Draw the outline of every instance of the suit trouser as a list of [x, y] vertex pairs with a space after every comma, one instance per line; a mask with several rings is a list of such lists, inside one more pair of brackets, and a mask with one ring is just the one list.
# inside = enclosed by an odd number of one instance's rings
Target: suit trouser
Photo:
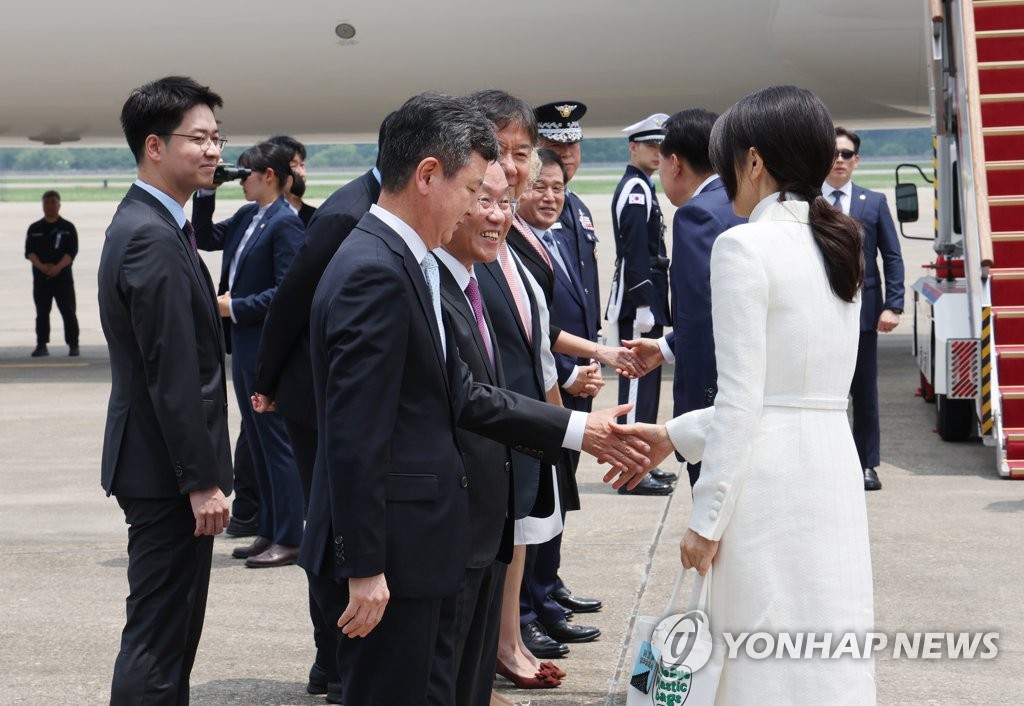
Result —
[[232, 503], [232, 518], [236, 517], [241, 520], [250, 518], [254, 519], [258, 518], [259, 504], [259, 494], [251, 452], [246, 434], [244, 423], [240, 429], [239, 435], [236, 441], [233, 468], [233, 489], [234, 499]]
[[434, 667], [431, 672], [428, 702], [434, 706], [487, 706], [490, 702], [491, 689], [494, 681], [503, 587], [507, 564], [495, 561], [485, 567], [467, 569], [457, 594], [442, 600]]
[[63, 320], [65, 342], [70, 346], [79, 346], [79, 326], [76, 314], [76, 299], [73, 280], [68, 271], [68, 276], [42, 279], [33, 277], [33, 295], [36, 311], [36, 332], [37, 344], [44, 345], [50, 341], [50, 315], [54, 299]]
[[252, 410], [250, 398], [254, 376], [242, 351], [236, 349], [232, 355], [232, 372], [234, 386], [252, 457], [259, 493], [258, 535], [271, 539], [273, 543], [291, 547], [300, 546], [303, 529], [302, 489], [283, 418], [276, 412], [258, 414]]
[[[315, 463], [317, 440], [317, 429], [284, 417], [286, 427], [293, 451], [303, 493], [304, 509], [308, 509], [310, 496], [313, 467]], [[314, 641], [316, 648], [315, 663], [327, 672], [329, 682], [339, 682], [339, 676], [336, 671], [335, 656], [337, 645], [336, 630], [324, 621], [322, 614], [317, 608], [311, 587], [308, 589], [309, 611], [312, 624]]]
[[877, 330], [861, 331], [855, 370], [851, 386], [851, 392], [853, 408], [853, 436], [860, 459], [862, 468], [874, 468], [880, 464], [880, 428], [878, 395]]
[[128, 525], [128, 570], [129, 593], [126, 603], [126, 620], [112, 678], [111, 706], [132, 705], [181, 706], [189, 703], [189, 678], [203, 627], [212, 557], [213, 536], [194, 537], [195, 521], [187, 496], [169, 499], [145, 499], [117, 498]]
[[[619, 391], [618, 404], [624, 404], [629, 401], [631, 388], [636, 388], [636, 397], [634, 409], [626, 419], [620, 418], [620, 421], [653, 423], [657, 422], [660, 399], [661, 375], [662, 367], [658, 368], [637, 380], [630, 380], [623, 377], [619, 377]], [[620, 337], [625, 338], [631, 338], [634, 324], [633, 318], [619, 320]], [[655, 325], [650, 332], [642, 334], [642, 338], [657, 339], [662, 336], [663, 329], [662, 325]]]
[[[337, 630], [337, 668], [341, 678], [344, 703], [361, 706], [421, 706], [428, 703], [428, 686], [437, 636], [441, 599], [407, 599], [392, 596], [386, 606], [381, 622], [364, 638], [350, 638]], [[336, 625], [348, 602], [349, 594], [346, 580], [341, 583], [307, 572], [310, 588], [326, 623]]]

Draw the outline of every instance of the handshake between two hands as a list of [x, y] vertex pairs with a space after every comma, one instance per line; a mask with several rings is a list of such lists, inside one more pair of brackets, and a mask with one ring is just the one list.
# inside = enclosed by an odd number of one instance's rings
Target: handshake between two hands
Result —
[[599, 463], [609, 463], [612, 467], [602, 479], [617, 489], [625, 485], [629, 489], [634, 488], [650, 470], [666, 458], [674, 450], [664, 426], [644, 423], [621, 425], [616, 423], [615, 419], [626, 414], [632, 409], [632, 405], [627, 404], [590, 413], [587, 420], [582, 449], [596, 458]]

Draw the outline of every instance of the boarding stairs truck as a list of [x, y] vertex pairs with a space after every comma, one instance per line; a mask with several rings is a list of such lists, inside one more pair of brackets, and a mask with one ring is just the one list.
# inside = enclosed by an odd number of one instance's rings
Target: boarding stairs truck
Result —
[[[995, 448], [998, 473], [1004, 477], [1024, 479], [1024, 0], [929, 0], [931, 107], [934, 134], [935, 260], [927, 265], [928, 273], [913, 284], [913, 342], [920, 370], [922, 396], [936, 404], [937, 430], [943, 440], [954, 441], [977, 437]], [[910, 164], [897, 169], [896, 206], [900, 226], [917, 218], [917, 187], [899, 175]]]

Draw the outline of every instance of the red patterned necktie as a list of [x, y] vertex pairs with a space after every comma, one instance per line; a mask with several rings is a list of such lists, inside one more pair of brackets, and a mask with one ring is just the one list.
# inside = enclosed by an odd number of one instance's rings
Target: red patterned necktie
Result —
[[520, 295], [518, 281], [515, 272], [515, 266], [511, 259], [508, 247], [506, 242], [502, 242], [498, 251], [498, 258], [506, 280], [510, 289], [528, 340], [532, 343], [532, 323]]

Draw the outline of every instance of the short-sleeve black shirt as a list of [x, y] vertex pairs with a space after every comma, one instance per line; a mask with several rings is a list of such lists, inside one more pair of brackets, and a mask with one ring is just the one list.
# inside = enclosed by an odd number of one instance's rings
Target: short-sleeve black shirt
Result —
[[[59, 217], [54, 223], [48, 223], [44, 218], [29, 226], [27, 233], [25, 248], [26, 257], [33, 252], [43, 264], [54, 264], [60, 261], [66, 253], [74, 260], [78, 251], [78, 241], [77, 232], [73, 223]], [[58, 279], [71, 278], [71, 265], [58, 274]], [[33, 278], [44, 279], [45, 275], [33, 266]]]

